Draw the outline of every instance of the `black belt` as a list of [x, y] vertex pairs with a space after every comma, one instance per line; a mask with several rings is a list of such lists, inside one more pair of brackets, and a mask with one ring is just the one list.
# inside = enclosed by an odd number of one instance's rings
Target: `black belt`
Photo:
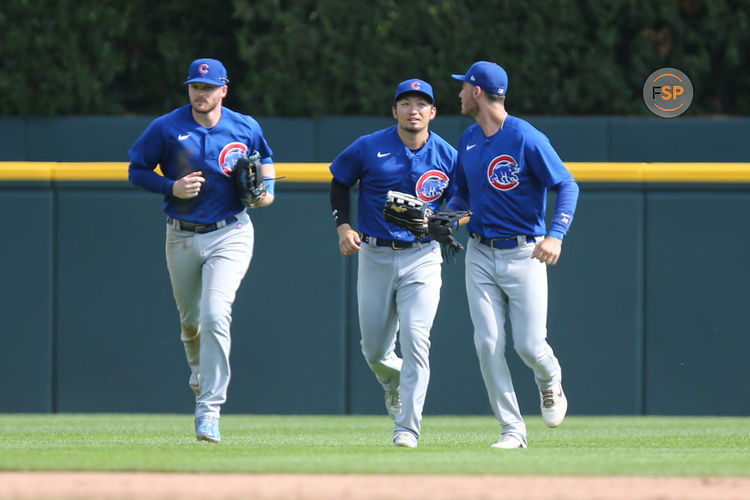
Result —
[[421, 242], [413, 242], [397, 240], [388, 240], [380, 238], [376, 238], [365, 234], [362, 238], [362, 241], [366, 242], [366, 243], [380, 247], [389, 247], [395, 249], [406, 249], [411, 248], [418, 245], [421, 246]]
[[231, 216], [225, 219], [209, 224], [204, 224], [180, 220], [167, 215], [167, 223], [179, 230], [193, 232], [199, 234], [209, 233], [233, 223], [237, 221], [236, 216]]
[[[518, 245], [518, 236], [498, 238], [488, 238], [472, 232], [470, 236], [481, 243], [494, 249], [507, 249], [516, 248]], [[536, 242], [536, 236], [525, 236], [525, 240], [527, 243]]]

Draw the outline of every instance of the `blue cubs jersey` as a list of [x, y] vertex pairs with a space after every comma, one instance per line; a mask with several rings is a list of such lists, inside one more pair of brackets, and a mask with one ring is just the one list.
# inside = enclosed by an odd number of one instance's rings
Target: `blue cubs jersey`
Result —
[[414, 195], [429, 205], [432, 210], [437, 210], [452, 192], [456, 161], [456, 150], [437, 134], [431, 132], [425, 145], [415, 153], [408, 149], [398, 135], [397, 125], [390, 127], [359, 138], [337, 156], [331, 165], [330, 170], [336, 180], [350, 187], [359, 181], [358, 218], [358, 229], [365, 234], [378, 238], [407, 241], [415, 241], [414, 235], [408, 231], [384, 220], [383, 211], [389, 189]]
[[578, 186], [545, 135], [524, 120], [508, 115], [501, 129], [491, 137], [486, 137], [478, 124], [471, 125], [462, 135], [459, 142], [455, 195], [449, 201], [448, 208], [459, 209], [469, 208], [473, 213], [466, 229], [487, 238], [497, 238], [524, 235], [538, 236], [547, 234], [545, 221], [547, 197], [547, 190], [558, 190], [557, 204], [551, 224], [549, 235], [562, 240], [572, 222], [579, 191]]
[[[129, 179], [136, 185], [150, 191], [165, 194], [164, 212], [178, 219], [207, 224], [228, 218], [244, 209], [235, 186], [232, 174], [237, 160], [244, 153], [258, 150], [264, 163], [272, 163], [272, 152], [263, 135], [261, 127], [253, 118], [223, 107], [220, 123], [208, 130], [196, 122], [192, 116], [191, 105], [187, 104], [153, 121], [130, 149]], [[201, 171], [205, 180], [197, 197], [187, 200], [172, 196], [172, 186], [177, 179], [196, 171]], [[161, 168], [163, 178], [154, 171], [157, 165]]]

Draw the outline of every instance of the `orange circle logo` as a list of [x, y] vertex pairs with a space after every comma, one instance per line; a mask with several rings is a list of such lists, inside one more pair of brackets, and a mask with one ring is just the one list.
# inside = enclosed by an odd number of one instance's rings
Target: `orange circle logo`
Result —
[[672, 118], [683, 114], [689, 107], [693, 98], [693, 86], [688, 77], [681, 71], [674, 68], [662, 68], [652, 73], [647, 79], [643, 88], [643, 99], [648, 109], [656, 115], [665, 118]]

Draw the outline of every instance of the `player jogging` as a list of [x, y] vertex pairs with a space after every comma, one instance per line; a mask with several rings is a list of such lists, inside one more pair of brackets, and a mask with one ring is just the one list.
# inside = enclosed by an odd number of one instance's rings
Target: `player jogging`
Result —
[[[437, 116], [431, 84], [418, 79], [409, 79], [398, 85], [392, 110], [396, 125], [359, 138], [336, 157], [330, 167], [333, 177], [331, 188], [331, 203], [337, 226], [340, 252], [348, 256], [358, 252], [358, 277], [357, 292], [362, 352], [369, 366], [384, 389], [387, 413], [395, 420], [393, 443], [397, 446], [415, 448], [420, 436], [422, 412], [430, 374], [429, 360], [430, 332], [438, 306], [441, 284], [441, 246], [430, 238], [418, 239], [406, 229], [385, 221], [383, 212], [389, 190], [412, 194], [435, 210], [451, 192], [456, 158], [456, 150], [439, 136], [429, 131], [429, 122]], [[349, 190], [359, 181], [358, 217], [357, 225], [361, 235], [351, 227], [349, 219]], [[403, 360], [394, 352], [397, 331]]]
[[[250, 264], [254, 243], [254, 230], [233, 177], [236, 164], [255, 150], [259, 153], [266, 182], [266, 193], [250, 202], [251, 206], [268, 206], [274, 199], [274, 168], [271, 151], [257, 122], [252, 118], [223, 107], [222, 103], [228, 92], [226, 71], [222, 63], [214, 59], [198, 59], [191, 64], [187, 83], [190, 103], [154, 120], [130, 149], [129, 180], [145, 190], [165, 195], [163, 209], [167, 215], [166, 234], [166, 257], [173, 293], [180, 316], [181, 336], [190, 370], [189, 384], [196, 396], [195, 427], [197, 440], [220, 442], [219, 422], [221, 405], [225, 402], [230, 375], [229, 363], [231, 311], [236, 292]], [[164, 176], [153, 171], [158, 164]]]
[[[514, 347], [525, 364], [532, 369], [540, 392], [542, 417], [549, 427], [561, 425], [567, 411], [567, 401], [562, 388], [561, 367], [546, 339], [547, 305], [547, 265], [554, 265], [560, 256], [562, 241], [572, 221], [580, 189], [546, 137], [527, 122], [508, 114], [503, 106], [509, 80], [504, 69], [492, 62], [478, 61], [463, 75], [451, 75], [464, 83], [460, 94], [462, 114], [474, 118], [476, 123], [466, 129], [459, 141], [455, 196], [448, 202], [448, 208], [469, 208], [473, 215], [468, 223], [469, 239], [465, 261], [466, 286], [477, 354], [492, 409], [502, 428], [500, 439], [491, 447], [504, 449], [527, 448], [526, 428], [519, 409], [505, 355], [506, 345], [505, 317], [507, 312], [511, 323]], [[545, 224], [546, 196], [549, 189], [559, 192], [549, 233]]]

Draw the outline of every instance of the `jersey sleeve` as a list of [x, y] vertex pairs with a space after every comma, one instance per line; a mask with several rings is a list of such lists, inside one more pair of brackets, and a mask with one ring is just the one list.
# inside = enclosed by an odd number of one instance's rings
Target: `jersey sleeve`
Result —
[[363, 142], [361, 138], [358, 139], [339, 154], [330, 165], [329, 169], [335, 179], [345, 186], [350, 187], [354, 185], [362, 176], [363, 168], [361, 158], [361, 150]]
[[252, 118], [247, 117], [250, 121], [254, 136], [253, 143], [249, 145], [251, 149], [257, 150], [260, 154], [262, 164], [268, 164], [273, 163], [273, 152], [264, 136], [262, 128], [258, 122]]
[[547, 137], [540, 133], [536, 133], [526, 144], [525, 156], [528, 164], [534, 173], [547, 188], [558, 192], [555, 210], [548, 234], [558, 239], [562, 240], [567, 233], [574, 216], [579, 193], [579, 188], [572, 175], [562, 161], [557, 153], [551, 145]]
[[136, 141], [129, 151], [131, 161], [129, 165], [128, 176], [131, 183], [148, 191], [171, 196], [173, 186], [175, 181], [162, 176], [155, 172], [155, 168], [164, 157], [167, 147], [159, 121], [155, 119]]

